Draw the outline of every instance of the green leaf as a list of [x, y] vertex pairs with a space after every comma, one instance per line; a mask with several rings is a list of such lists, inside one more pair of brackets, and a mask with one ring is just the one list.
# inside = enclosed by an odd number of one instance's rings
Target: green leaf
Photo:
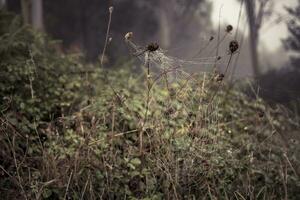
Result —
[[139, 158], [135, 158], [131, 160], [130, 163], [131, 163], [135, 166], [137, 166], [141, 165], [141, 160]]
[[43, 198], [47, 199], [48, 198], [52, 195], [52, 190], [46, 188], [46, 190], [45, 188], [42, 194]]

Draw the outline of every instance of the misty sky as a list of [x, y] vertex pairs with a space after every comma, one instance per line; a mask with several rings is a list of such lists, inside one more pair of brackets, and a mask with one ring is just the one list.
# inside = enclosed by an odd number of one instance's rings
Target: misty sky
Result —
[[[222, 5], [221, 20], [221, 24], [225, 24], [229, 23], [236, 26], [239, 13], [240, 3], [238, 0], [211, 0], [213, 3], [213, 11], [212, 18], [214, 26], [217, 27], [219, 22], [219, 10]], [[274, 51], [281, 47], [282, 44], [281, 39], [286, 38], [287, 34], [287, 30], [285, 22], [281, 22], [280, 24], [273, 25], [269, 22], [274, 22], [274, 18], [269, 21], [266, 21], [261, 33], [261, 41], [264, 47], [270, 51]], [[273, 0], [274, 4], [274, 10], [276, 14], [286, 15], [285, 6], [291, 7], [295, 7], [297, 4], [297, 0]], [[247, 27], [245, 22], [245, 13], [243, 9], [243, 14], [244, 18], [241, 21], [239, 26], [241, 30], [245, 28], [243, 27]]]

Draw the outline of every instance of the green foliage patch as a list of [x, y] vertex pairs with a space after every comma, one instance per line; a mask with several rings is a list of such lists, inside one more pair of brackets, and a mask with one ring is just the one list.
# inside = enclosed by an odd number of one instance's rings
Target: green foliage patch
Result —
[[60, 115], [65, 112], [81, 97], [80, 93], [82, 89], [82, 78], [79, 73], [83, 68], [78, 59], [74, 56], [69, 55], [67, 56], [57, 50], [58, 46], [57, 42], [53, 41], [49, 39], [41, 33], [36, 32], [27, 26], [23, 26], [20, 18], [6, 13], [1, 13], [0, 22], [1, 26], [0, 33], [0, 55], [1, 59], [0, 68], [0, 92], [1, 102], [10, 103], [9, 108], [5, 109], [5, 105], [1, 103], [2, 109], [6, 112], [12, 111], [31, 121], [34, 119], [37, 121], [43, 120], [47, 121]]
[[[7, 14], [1, 14], [0, 27], [7, 27], [0, 30], [0, 77], [1, 116], [0, 143], [0, 191], [3, 199], [238, 199], [299, 199], [299, 140], [294, 139], [299, 129], [299, 123], [295, 117], [281, 108], [270, 108], [259, 98], [251, 99], [236, 89], [223, 85], [222, 90], [216, 93], [216, 97], [211, 101], [218, 85], [210, 74], [193, 77], [193, 81], [175, 81], [172, 77], [165, 76], [148, 91], [149, 82], [153, 84], [153, 77], [148, 80], [144, 74], [138, 75], [129, 70], [134, 65], [128, 62], [112, 73], [98, 70], [56, 50], [52, 41], [28, 27], [22, 27], [20, 20]], [[87, 73], [86, 69], [92, 69], [92, 73]]]

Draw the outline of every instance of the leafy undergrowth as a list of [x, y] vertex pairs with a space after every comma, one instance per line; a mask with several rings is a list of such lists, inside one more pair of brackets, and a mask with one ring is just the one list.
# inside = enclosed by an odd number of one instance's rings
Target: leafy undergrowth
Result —
[[[7, 44], [0, 48], [0, 54], [6, 58], [1, 61], [1, 74], [8, 78], [0, 81], [1, 108], [0, 163], [0, 190], [2, 199], [286, 199], [300, 199], [299, 160], [299, 123], [295, 117], [280, 107], [270, 108], [260, 98], [250, 99], [237, 90], [228, 87], [217, 82], [209, 74], [196, 76], [192, 79], [177, 81], [169, 76], [161, 76], [161, 81], [148, 90], [153, 78], [147, 81], [146, 76], [133, 73], [124, 66], [112, 73], [94, 69], [98, 66], [83, 66], [78, 59], [58, 54], [43, 36], [37, 34], [26, 28], [20, 30], [17, 25], [9, 29], [16, 34], [6, 34], [1, 32], [1, 44]], [[91, 73], [86, 71], [87, 67], [93, 69]]]

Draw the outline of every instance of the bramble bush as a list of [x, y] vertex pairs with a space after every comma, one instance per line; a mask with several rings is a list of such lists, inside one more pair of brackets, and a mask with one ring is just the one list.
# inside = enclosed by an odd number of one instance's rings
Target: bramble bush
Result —
[[6, 112], [11, 111], [15, 112], [31, 121], [34, 119], [37, 121], [44, 120], [48, 121], [52, 118], [59, 116], [63, 113], [67, 113], [69, 108], [81, 98], [82, 84], [82, 73], [83, 67], [76, 56], [69, 55], [65, 55], [57, 51], [58, 44], [41, 33], [35, 31], [28, 26], [23, 26], [20, 18], [7, 13], [2, 13], [0, 21], [1, 25], [0, 36], [1, 43], [0, 48], [1, 63], [0, 74], [1, 78], [0, 85], [0, 96], [3, 101], [7, 101], [10, 105]]
[[[299, 177], [299, 141], [295, 136], [300, 124], [293, 115], [280, 107], [272, 108], [259, 98], [249, 98], [236, 88], [230, 88], [225, 84], [216, 94], [214, 101], [210, 101], [218, 85], [212, 75], [208, 74], [194, 76], [192, 81], [181, 80], [175, 81], [165, 76], [149, 90], [149, 80], [146, 75], [133, 73], [133, 63], [124, 63], [119, 70], [111, 71], [96, 70], [97, 67], [85, 64], [78, 59], [58, 52], [50, 39], [28, 27], [22, 27], [20, 20], [6, 13], [1, 13], [0, 53], [1, 57], [0, 90], [1, 103], [0, 168], [0, 190], [2, 199], [238, 199], [299, 199], [300, 182]], [[87, 73], [88, 68], [93, 73]]]

